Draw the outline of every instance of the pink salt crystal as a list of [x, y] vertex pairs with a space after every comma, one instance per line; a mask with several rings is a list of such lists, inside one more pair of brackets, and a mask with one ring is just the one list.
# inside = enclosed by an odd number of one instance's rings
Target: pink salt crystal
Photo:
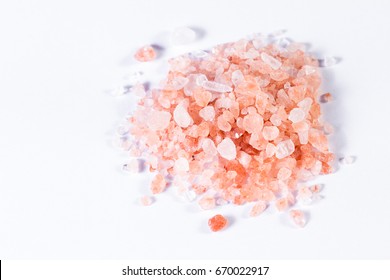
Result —
[[232, 76], [232, 81], [233, 85], [237, 87], [239, 85], [244, 81], [244, 76], [240, 70], [235, 70], [237, 71], [233, 71]]
[[152, 46], [145, 46], [137, 50], [137, 51], [134, 56], [136, 60], [140, 61], [141, 62], [146, 62], [154, 60], [156, 57], [156, 52]]
[[272, 68], [275, 70], [279, 69], [281, 67], [282, 63], [277, 59], [271, 56], [264, 52], [263, 51], [260, 55], [262, 60]]
[[178, 174], [184, 173], [188, 171], [189, 171], [189, 165], [188, 160], [182, 157], [181, 157], [176, 160], [174, 165], [174, 169], [177, 175]]
[[216, 207], [216, 203], [215, 198], [206, 196], [204, 196], [199, 200], [199, 204], [202, 209], [204, 210], [208, 210], [212, 209]]
[[192, 120], [192, 119], [185, 107], [181, 104], [178, 104], [175, 109], [173, 114], [175, 122], [181, 127], [185, 128], [189, 126], [191, 124]]
[[274, 144], [270, 143], [268, 143], [266, 147], [266, 155], [269, 159], [271, 157], [275, 154], [276, 150], [276, 146]]
[[219, 129], [225, 132], [226, 132], [230, 131], [232, 127], [231, 126], [230, 124], [223, 115], [222, 115], [217, 118], [217, 125]]
[[222, 92], [220, 93], [227, 92], [231, 92], [232, 90], [233, 89], [229, 86], [219, 83], [211, 81], [206, 81], [202, 83], [202, 87], [207, 90], [210, 90], [216, 92]]
[[217, 155], [217, 149], [214, 143], [211, 139], [207, 138], [204, 138], [202, 144], [202, 148], [206, 154], [213, 156]]
[[303, 110], [298, 108], [295, 108], [290, 111], [290, 113], [288, 119], [294, 123], [300, 122], [304, 120], [305, 118], [305, 112]]
[[263, 119], [260, 115], [255, 113], [256, 114], [249, 114], [244, 117], [243, 122], [244, 129], [250, 133], [253, 133], [261, 130], [263, 126]]
[[203, 108], [199, 111], [199, 116], [201, 117], [206, 121], [212, 121], [214, 119], [215, 115], [215, 110], [213, 106], [207, 106]]
[[283, 167], [278, 171], [277, 178], [280, 180], [286, 180], [291, 177], [292, 172], [291, 170], [285, 167]]
[[149, 196], [146, 195], [140, 198], [140, 203], [144, 206], [150, 206], [153, 202], [153, 198]]
[[249, 215], [252, 217], [258, 216], [259, 215], [264, 212], [264, 211], [267, 207], [267, 204], [263, 201], [258, 201], [252, 208]]
[[147, 122], [147, 126], [152, 130], [162, 130], [168, 127], [169, 123], [171, 119], [171, 115], [169, 112], [165, 111], [152, 111], [149, 116]]
[[305, 214], [300, 210], [296, 210], [294, 209], [289, 211], [289, 215], [291, 219], [294, 223], [296, 225], [300, 227], [304, 227], [306, 225], [306, 221]]
[[164, 191], [167, 184], [165, 179], [163, 175], [159, 174], [157, 174], [152, 181], [151, 186], [151, 190], [153, 194], [157, 194], [162, 192]]
[[265, 126], [263, 129], [262, 134], [265, 140], [270, 141], [274, 140], [278, 137], [279, 133], [279, 129], [275, 126]]
[[235, 144], [234, 143], [230, 138], [225, 138], [219, 143], [217, 147], [217, 151], [219, 152], [220, 156], [228, 160], [232, 160], [236, 158], [236, 153], [237, 153]]
[[195, 101], [198, 106], [203, 107], [207, 106], [207, 105], [210, 101], [212, 97], [212, 95], [209, 91], [205, 90], [195, 90], [193, 94]]
[[291, 139], [290, 139], [283, 141], [276, 145], [276, 157], [279, 159], [285, 158], [293, 153], [295, 149], [295, 146]]
[[281, 212], [286, 210], [289, 206], [289, 203], [287, 198], [281, 198], [279, 199], [275, 202], [275, 204], [276, 208]]
[[273, 114], [270, 119], [271, 123], [275, 126], [277, 126], [281, 125], [282, 121], [279, 115], [275, 114]]

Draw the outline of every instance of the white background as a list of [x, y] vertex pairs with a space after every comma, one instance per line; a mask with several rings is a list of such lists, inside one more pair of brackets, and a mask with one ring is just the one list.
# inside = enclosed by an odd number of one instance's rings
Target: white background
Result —
[[[390, 203], [389, 162], [390, 154], [389, 65], [390, 3], [385, 1], [158, 1], [85, 1], [31, 1], [1, 0], [0, 6], [0, 258], [88, 258], [92, 259], [145, 258], [252, 259], [256, 258], [291, 259], [390, 258]], [[324, 71], [324, 89], [332, 92], [336, 99], [324, 108], [326, 118], [336, 125], [336, 135], [330, 140], [337, 155], [351, 154], [357, 156], [356, 164], [342, 167], [334, 174], [318, 179], [325, 184], [324, 200], [310, 208], [310, 221], [305, 229], [298, 230], [286, 223], [284, 215], [269, 212], [257, 218], [246, 217], [251, 205], [229, 207], [203, 212], [194, 204], [184, 204], [169, 194], [161, 194], [150, 208], [137, 205], [138, 198], [147, 192], [150, 178], [145, 174], [130, 176], [120, 172], [120, 166], [127, 158], [110, 145], [115, 126], [121, 121], [131, 106], [129, 98], [114, 98], [104, 93], [119, 82], [123, 75], [137, 68], [132, 56], [136, 48], [148, 43], [157, 43], [167, 48], [164, 56], [144, 69], [146, 74], [159, 70], [162, 76], [164, 62], [170, 55], [188, 50], [170, 47], [166, 40], [172, 28], [185, 25], [204, 30], [204, 36], [188, 49], [206, 48], [218, 43], [235, 40], [254, 32], [268, 32], [287, 28], [288, 36], [298, 41], [312, 43], [312, 52], [342, 57], [341, 64]], [[223, 213], [233, 221], [228, 229], [219, 233], [209, 233], [206, 220], [215, 213]]]

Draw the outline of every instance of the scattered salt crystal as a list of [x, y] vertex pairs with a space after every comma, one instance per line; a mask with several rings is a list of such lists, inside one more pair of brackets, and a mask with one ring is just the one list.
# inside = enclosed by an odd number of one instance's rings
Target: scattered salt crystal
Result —
[[200, 59], [205, 58], [209, 55], [208, 52], [201, 50], [198, 50], [191, 52], [189, 55], [194, 58]]
[[208, 210], [212, 209], [216, 207], [216, 203], [214, 198], [212, 197], [205, 196], [201, 198], [199, 202], [200, 207], [204, 210]]
[[279, 159], [285, 158], [293, 153], [295, 149], [295, 146], [291, 139], [290, 139], [283, 141], [276, 145], [276, 157]]
[[177, 124], [181, 127], [185, 128], [189, 126], [191, 124], [192, 120], [192, 119], [187, 110], [183, 106], [182, 104], [178, 104], [175, 109], [174, 112], [174, 119]]
[[146, 62], [151, 61], [155, 59], [157, 55], [155, 49], [151, 46], [144, 46], [137, 50], [137, 51], [134, 56], [136, 60], [137, 60], [140, 62]]
[[322, 94], [320, 97], [320, 102], [324, 103], [328, 103], [328, 102], [332, 101], [333, 97], [330, 93], [324, 93], [326, 94]]
[[282, 63], [277, 59], [271, 56], [264, 52], [263, 51], [260, 55], [262, 60], [272, 68], [275, 70], [279, 69], [281, 67]]
[[294, 224], [300, 227], [304, 227], [306, 224], [306, 220], [305, 215], [301, 210], [297, 210], [293, 209], [294, 210], [290, 210], [289, 215]]
[[213, 91], [218, 92], [231, 92], [232, 90], [233, 89], [229, 86], [219, 83], [211, 81], [204, 81], [202, 84], [202, 86], [204, 89]]
[[259, 215], [264, 212], [267, 207], [267, 204], [263, 201], [258, 201], [252, 208], [249, 215], [252, 217], [258, 216]]
[[298, 108], [295, 108], [290, 111], [290, 113], [288, 119], [294, 123], [300, 122], [304, 120], [305, 118], [305, 112], [303, 110]]
[[117, 97], [122, 96], [128, 93], [129, 91], [129, 87], [123, 86], [119, 86], [114, 89], [110, 90], [109, 93], [112, 96]]
[[318, 59], [319, 65], [321, 67], [330, 67], [336, 65], [338, 63], [338, 59], [335, 57], [331, 56], [327, 56], [321, 59]]
[[122, 170], [129, 173], [138, 173], [140, 172], [142, 168], [141, 165], [141, 161], [138, 159], [132, 159], [127, 163], [122, 166]]
[[178, 27], [172, 32], [170, 40], [173, 45], [183, 45], [191, 43], [195, 40], [197, 36], [195, 31], [192, 29], [188, 27]]
[[355, 156], [351, 156], [350, 155], [342, 157], [339, 159], [340, 163], [341, 163], [345, 165], [349, 165], [354, 163], [356, 161], [356, 157]]
[[132, 85], [134, 85], [140, 83], [141, 79], [143, 75], [143, 72], [139, 71], [135, 71], [133, 72], [128, 74], [123, 77], [124, 81], [129, 84]]
[[119, 136], [126, 136], [129, 132], [130, 128], [130, 124], [126, 122], [121, 124], [117, 127], [116, 132]]
[[232, 160], [235, 159], [237, 154], [236, 147], [233, 141], [229, 138], [225, 138], [219, 143], [217, 147], [217, 151], [219, 152], [220, 156], [228, 160]]
[[140, 203], [144, 206], [150, 206], [154, 201], [153, 197], [145, 195], [146, 196], [141, 197], [140, 199]]

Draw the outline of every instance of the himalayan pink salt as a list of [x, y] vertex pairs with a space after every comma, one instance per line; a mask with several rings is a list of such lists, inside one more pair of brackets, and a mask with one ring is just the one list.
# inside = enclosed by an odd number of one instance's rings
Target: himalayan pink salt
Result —
[[150, 206], [154, 201], [152, 197], [150, 196], [144, 195], [146, 196], [141, 197], [140, 200], [141, 205], [146, 206]]
[[236, 150], [236, 146], [233, 141], [229, 138], [225, 138], [218, 144], [217, 149], [217, 150], [221, 157], [222, 157], [228, 160], [232, 160], [236, 158], [237, 153]]
[[289, 215], [294, 224], [300, 227], [304, 227], [306, 225], [306, 221], [305, 214], [300, 210], [296, 210], [294, 209], [289, 211]]
[[171, 115], [169, 112], [163, 111], [155, 111], [151, 112], [147, 120], [147, 127], [154, 131], [159, 130], [163, 130], [167, 128], [171, 119]]
[[322, 94], [320, 97], [320, 102], [324, 103], [328, 103], [328, 102], [332, 101], [333, 97], [330, 93], [324, 93], [326, 94]]
[[215, 115], [215, 110], [213, 106], [207, 106], [203, 108], [199, 111], [199, 116], [205, 120], [206, 121], [212, 121], [214, 119]]
[[[316, 194], [310, 187], [301, 188], [300, 184], [312, 179], [319, 175], [333, 172], [334, 155], [329, 152], [328, 129], [322, 119], [320, 103], [321, 74], [318, 67], [319, 61], [308, 53], [302, 45], [288, 40], [282, 41], [263, 36], [256, 36], [250, 39], [219, 45], [202, 55], [186, 54], [169, 60], [169, 71], [158, 89], [143, 90], [138, 99], [138, 105], [133, 115], [128, 118], [129, 125], [119, 141], [119, 146], [133, 155], [142, 156], [150, 170], [157, 173], [151, 184], [152, 193], [159, 194], [171, 185], [178, 189], [178, 194], [184, 196], [190, 193], [191, 201], [197, 200], [202, 208], [208, 209], [217, 205], [254, 203], [253, 214], [260, 213], [267, 204], [274, 203], [277, 209], [284, 211], [298, 202], [312, 201]], [[209, 222], [221, 228], [223, 217]], [[134, 144], [129, 141], [128, 132], [134, 139]]]
[[303, 110], [298, 108], [295, 108], [290, 111], [290, 113], [288, 119], [294, 123], [297, 123], [303, 121], [305, 118], [305, 112]]
[[289, 168], [283, 167], [278, 171], [277, 178], [280, 180], [287, 180], [292, 175], [292, 171]]
[[209, 219], [208, 224], [211, 230], [215, 232], [222, 230], [223, 228], [227, 226], [228, 222], [228, 220], [223, 216], [219, 214], [216, 215]]
[[347, 156], [342, 157], [339, 159], [340, 163], [345, 164], [343, 165], [348, 165], [352, 164], [356, 161], [356, 157], [354, 156], [347, 155]]
[[137, 51], [134, 56], [136, 60], [137, 60], [141, 62], [146, 62], [154, 60], [157, 57], [156, 52], [152, 46], [145, 46], [137, 50]]
[[270, 141], [274, 140], [278, 137], [279, 133], [279, 129], [275, 126], [265, 126], [263, 129], [262, 134], [265, 140]]
[[167, 184], [165, 179], [163, 175], [159, 174], [157, 174], [152, 181], [151, 186], [151, 190], [153, 194], [157, 194], [162, 192], [164, 191]]
[[189, 126], [191, 124], [192, 120], [192, 119], [185, 107], [181, 104], [177, 105], [173, 113], [175, 122], [181, 127], [185, 128]]
[[199, 202], [200, 207], [204, 210], [208, 210], [212, 209], [216, 207], [216, 202], [214, 197], [209, 197], [205, 196], [201, 198]]
[[267, 207], [267, 204], [263, 201], [258, 201], [252, 208], [249, 215], [252, 217], [258, 216], [259, 215], [264, 212]]
[[294, 144], [291, 139], [288, 139], [277, 144], [276, 149], [276, 156], [279, 160], [280, 159], [284, 158], [290, 155], [294, 152], [295, 148]]

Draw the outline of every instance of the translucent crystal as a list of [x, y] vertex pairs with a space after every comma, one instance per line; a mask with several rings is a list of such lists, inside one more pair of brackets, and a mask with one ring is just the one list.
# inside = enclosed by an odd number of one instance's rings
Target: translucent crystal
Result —
[[237, 70], [232, 73], [232, 82], [234, 86], [237, 86], [244, 81], [244, 76], [240, 70]]
[[356, 160], [356, 157], [355, 156], [351, 156], [350, 155], [342, 157], [339, 159], [340, 163], [347, 165], [353, 164]]
[[338, 63], [338, 59], [335, 57], [331, 56], [327, 56], [321, 59], [318, 59], [319, 65], [321, 67], [329, 67], [333, 66]]
[[302, 211], [298, 210], [290, 210], [289, 214], [291, 219], [295, 225], [299, 226], [300, 227], [304, 227], [306, 224], [306, 219], [305, 215]]
[[136, 173], [140, 172], [142, 168], [141, 165], [142, 162], [138, 159], [133, 159], [131, 160], [122, 166], [122, 170], [126, 172], [132, 173]]
[[197, 59], [202, 59], [208, 56], [209, 54], [208, 52], [201, 50], [198, 50], [191, 52], [189, 55], [194, 58]]
[[279, 143], [276, 147], [276, 157], [279, 159], [281, 159], [290, 155], [294, 152], [295, 148], [295, 146], [291, 139], [289, 139]]
[[139, 71], [135, 71], [133, 72], [128, 74], [123, 77], [123, 79], [126, 83], [130, 85], [134, 85], [140, 82], [142, 78], [143, 74], [143, 72]]
[[229, 86], [215, 82], [211, 81], [205, 81], [204, 83], [203, 81], [202, 87], [207, 90], [218, 92], [231, 92], [232, 90], [233, 89]]
[[193, 29], [186, 27], [178, 27], [180, 28], [176, 28], [172, 33], [171, 38], [171, 43], [174, 45], [183, 45], [191, 43], [196, 40], [196, 33]]
[[117, 87], [109, 92], [110, 95], [116, 97], [122, 96], [128, 93], [129, 92], [129, 88], [126, 86], [119, 86]]
[[279, 69], [281, 67], [282, 63], [277, 59], [271, 56], [264, 52], [262, 52], [261, 55], [260, 54], [262, 60], [272, 68], [275, 70]]
[[130, 128], [130, 124], [128, 122], [120, 124], [117, 128], [116, 131], [116, 133], [120, 136], [126, 136], [129, 132]]

